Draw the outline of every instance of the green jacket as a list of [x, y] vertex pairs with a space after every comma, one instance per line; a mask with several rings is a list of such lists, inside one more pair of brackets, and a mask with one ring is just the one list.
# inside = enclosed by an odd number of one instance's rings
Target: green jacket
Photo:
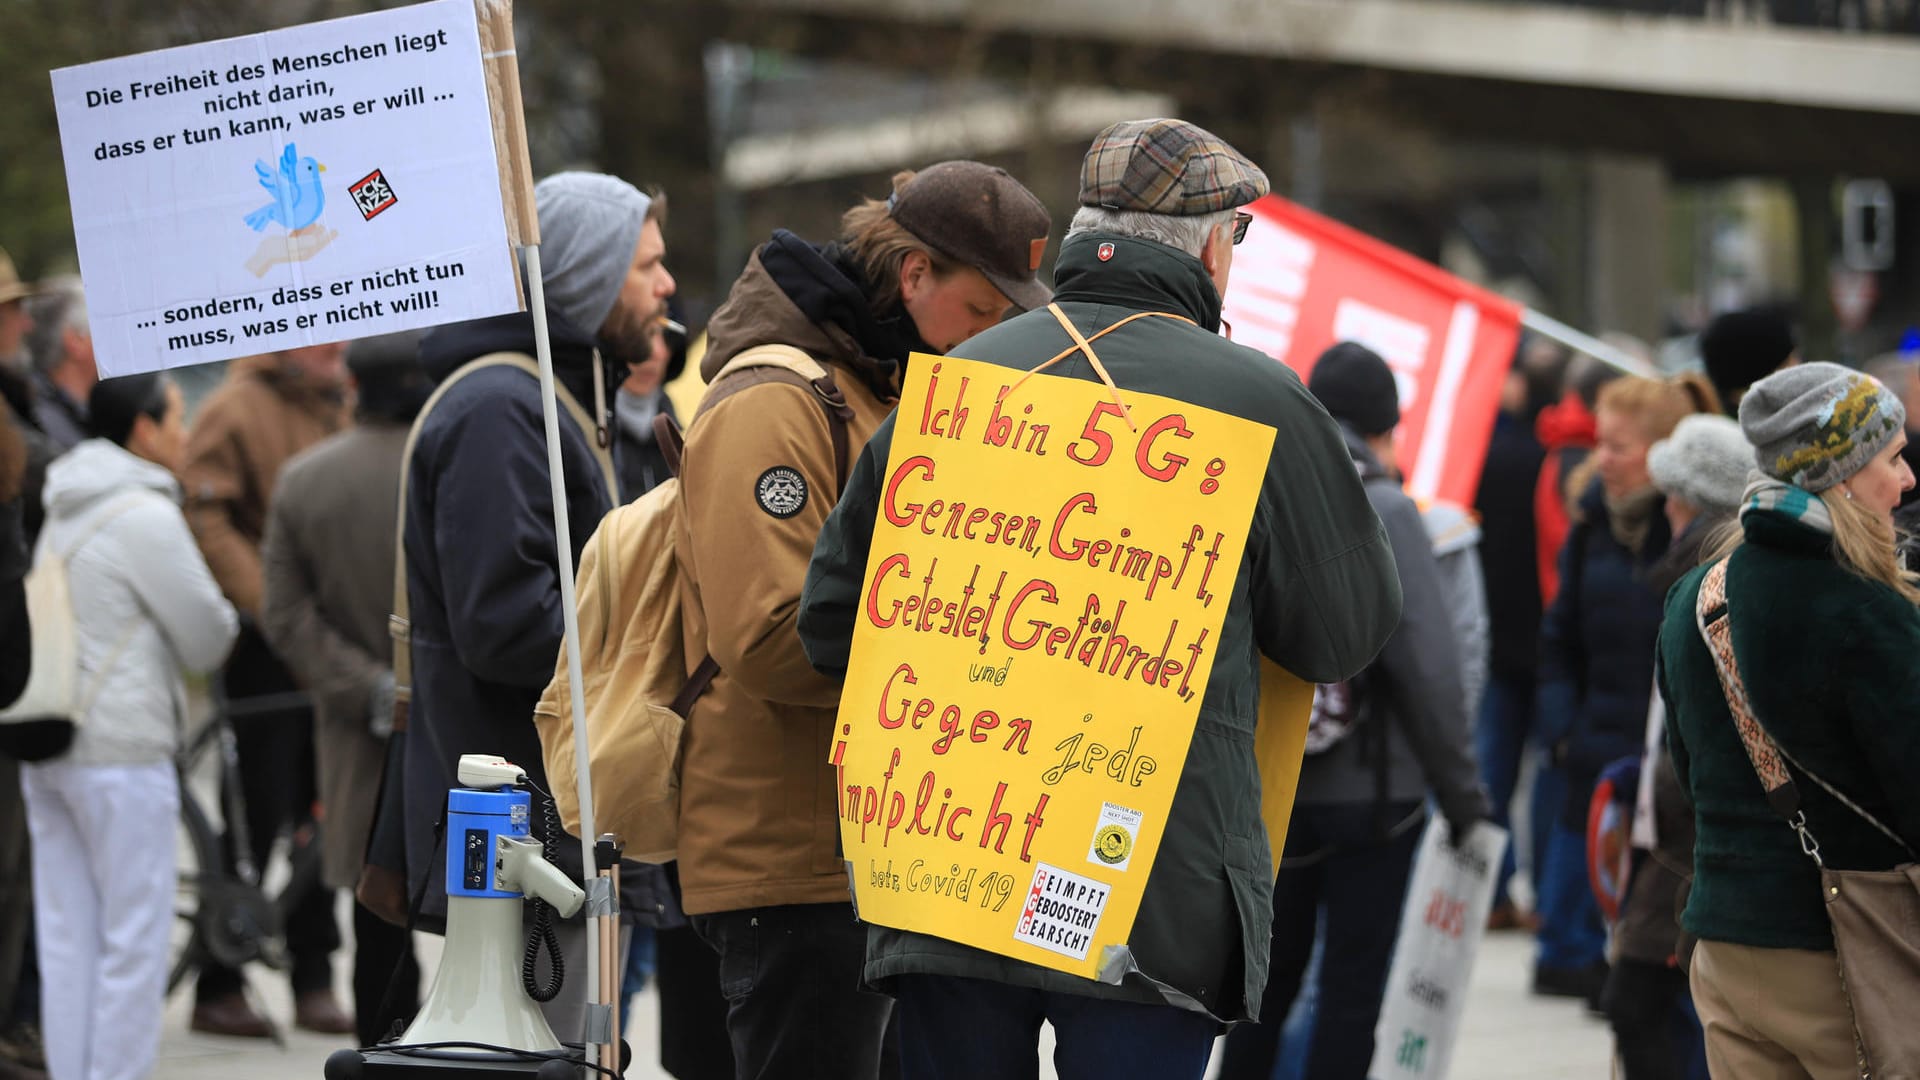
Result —
[[[1311, 683], [1345, 679], [1369, 663], [1399, 623], [1401, 592], [1391, 550], [1335, 424], [1290, 370], [1268, 357], [1219, 337], [1220, 297], [1198, 261], [1164, 245], [1092, 233], [1068, 239], [1056, 265], [1056, 302], [1087, 336], [1139, 311], [1170, 311], [1194, 322], [1146, 318], [1102, 338], [1095, 349], [1120, 388], [1163, 395], [1270, 425], [1278, 432], [1168, 826], [1129, 941], [1135, 967], [1116, 985], [1097, 983], [922, 935], [875, 927], [870, 930], [866, 977], [875, 986], [901, 974], [945, 974], [1100, 997], [1174, 1004], [1230, 1021], [1256, 1018], [1267, 979], [1273, 881], [1253, 751], [1259, 688], [1257, 659], [1262, 653]], [[827, 674], [844, 673], [893, 431], [890, 417], [868, 443], [814, 550], [797, 624], [812, 664]], [[961, 344], [954, 354], [1021, 368], [1036, 366], [1072, 343], [1054, 317], [1044, 310], [1025, 314]], [[1078, 354], [1048, 371], [1091, 381], [1097, 376]], [[1116, 249], [1106, 262], [1095, 254], [1107, 242]]]
[[[1757, 719], [1786, 752], [1920, 849], [1920, 611], [1889, 588], [1844, 570], [1832, 558], [1827, 537], [1776, 511], [1750, 511], [1744, 516], [1748, 541], [1732, 555], [1727, 585], [1735, 654]], [[1706, 567], [1682, 577], [1668, 596], [1659, 649], [1661, 690], [1669, 706], [1668, 738], [1675, 768], [1693, 806], [1697, 825], [1693, 886], [1682, 921], [1686, 930], [1702, 939], [1773, 948], [1831, 950], [1833, 944], [1817, 870], [1792, 831], [1768, 805], [1733, 723], [1710, 653], [1696, 630], [1695, 605]], [[1808, 826], [1829, 868], [1883, 870], [1913, 859], [1794, 768]]]

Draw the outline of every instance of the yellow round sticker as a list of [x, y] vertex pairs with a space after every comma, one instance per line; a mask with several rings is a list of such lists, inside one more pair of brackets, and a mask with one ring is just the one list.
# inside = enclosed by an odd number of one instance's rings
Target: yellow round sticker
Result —
[[1095, 838], [1094, 847], [1096, 854], [1102, 861], [1111, 865], [1117, 865], [1127, 860], [1131, 854], [1133, 839], [1130, 833], [1120, 825], [1110, 824], [1098, 830]]

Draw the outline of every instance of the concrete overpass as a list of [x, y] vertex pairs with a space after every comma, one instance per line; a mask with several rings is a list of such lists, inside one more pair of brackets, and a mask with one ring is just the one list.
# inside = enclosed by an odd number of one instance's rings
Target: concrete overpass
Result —
[[[1813, 5], [1787, 0], [1677, 0], [1665, 4], [1643, 0], [1285, 0], [728, 0], [732, 38], [814, 57], [857, 60], [925, 71], [965, 71], [1170, 94], [1190, 113], [1224, 127], [1244, 116], [1249, 139], [1329, 99], [1415, 127], [1467, 137], [1612, 151], [1660, 158], [1674, 175], [1869, 175], [1920, 181], [1920, 14], [1860, 0]], [[1778, 22], [1772, 11], [1803, 21], [1878, 27], [1851, 31]]]

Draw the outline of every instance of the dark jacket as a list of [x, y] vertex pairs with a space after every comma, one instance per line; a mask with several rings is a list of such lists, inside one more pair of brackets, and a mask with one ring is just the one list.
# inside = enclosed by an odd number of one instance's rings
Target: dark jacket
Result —
[[1490, 674], [1501, 680], [1533, 680], [1538, 659], [1539, 628], [1543, 610], [1539, 575], [1517, 570], [1535, 566], [1538, 537], [1533, 497], [1546, 453], [1523, 418], [1503, 412], [1498, 414], [1475, 502], [1483, 523], [1479, 554], [1483, 566], [1491, 628]]
[[35, 390], [34, 413], [35, 423], [46, 435], [58, 453], [64, 453], [89, 437], [88, 417], [86, 403], [72, 398], [44, 372], [36, 371], [32, 377]]
[[[406, 752], [406, 807], [410, 888], [430, 872], [429, 910], [444, 904], [444, 859], [435, 852], [434, 830], [462, 753], [498, 754], [518, 764], [540, 786], [549, 786], [531, 713], [551, 675], [563, 636], [558, 561], [539, 383], [523, 370], [498, 366], [464, 378], [422, 419], [408, 472], [404, 527], [412, 628], [413, 696]], [[522, 313], [438, 328], [422, 342], [421, 363], [438, 382], [470, 360], [494, 352], [534, 353], [531, 315]], [[558, 417], [574, 560], [613, 502], [591, 431], [582, 431], [564, 408]], [[594, 365], [600, 362], [591, 338], [548, 313], [556, 378], [577, 400], [592, 408]], [[559, 853], [577, 867], [577, 845], [566, 844]], [[608, 386], [617, 386], [625, 371], [608, 371]]]
[[1640, 754], [1653, 685], [1654, 645], [1660, 628], [1662, 595], [1650, 581], [1652, 569], [1669, 546], [1669, 529], [1659, 504], [1654, 505], [1648, 534], [1640, 552], [1632, 552], [1613, 536], [1603, 488], [1596, 479], [1582, 496], [1560, 560], [1561, 589], [1543, 621], [1536, 721], [1543, 742], [1568, 771], [1568, 793], [1561, 822], [1570, 828], [1585, 833], [1588, 797], [1599, 772], [1611, 762]]
[[[1141, 319], [1101, 339], [1097, 353], [1121, 389], [1155, 393], [1274, 426], [1277, 434], [1177, 794], [1128, 944], [1132, 956], [1117, 985], [1093, 982], [927, 936], [871, 927], [865, 978], [877, 985], [904, 973], [970, 977], [1060, 992], [1201, 1009], [1227, 1022], [1257, 1017], [1267, 978], [1274, 879], [1253, 759], [1262, 654], [1311, 683], [1347, 679], [1373, 658], [1397, 624], [1402, 599], [1390, 547], [1332, 420], [1292, 373], [1266, 356], [1218, 337], [1221, 298], [1198, 260], [1160, 244], [1115, 235], [1082, 233], [1065, 241], [1055, 268], [1057, 304], [1083, 334], [1091, 335], [1138, 311], [1164, 311], [1193, 320]], [[836, 676], [845, 671], [893, 431], [890, 417], [861, 452], [848, 488], [815, 546], [798, 626], [813, 666]], [[1072, 343], [1051, 313], [1036, 310], [1006, 322], [958, 346], [955, 354], [1019, 368], [1038, 366]], [[1078, 354], [1048, 370], [1060, 376], [1092, 380], [1095, 372]], [[1095, 254], [1109, 242], [1117, 250], [1108, 262]]]
[[0, 503], [0, 710], [10, 706], [24, 691], [30, 672], [32, 654], [30, 628], [25, 599], [24, 578], [31, 565], [26, 543], [21, 499]]
[[[1791, 756], [1900, 835], [1904, 850], [1861, 820], [1796, 768], [1792, 770], [1808, 825], [1828, 868], [1881, 871], [1912, 860], [1920, 845], [1920, 726], [1913, 715], [1920, 688], [1920, 610], [1891, 589], [1843, 569], [1831, 558], [1829, 538], [1775, 511], [1749, 511], [1745, 518], [1747, 542], [1730, 557], [1727, 586], [1734, 649], [1751, 705], [1760, 723]], [[1669, 596], [1661, 639], [1662, 689], [1669, 707], [1668, 744], [1678, 776], [1693, 803], [1697, 828], [1693, 889], [1686, 906], [1684, 928], [1703, 939], [1770, 948], [1832, 949], [1831, 931], [1824, 909], [1818, 872], [1792, 832], [1766, 802], [1724, 699], [1711, 654], [1696, 631], [1695, 606], [1705, 569], [1684, 577]]]
[[1369, 711], [1361, 729], [1303, 764], [1295, 803], [1303, 805], [1422, 801], [1431, 791], [1450, 822], [1486, 818], [1489, 807], [1471, 749], [1472, 727], [1464, 660], [1430, 536], [1419, 508], [1353, 431], [1342, 426], [1348, 449], [1361, 476], [1369, 503], [1379, 516], [1391, 545], [1403, 599], [1401, 620], [1378, 657], [1360, 677], [1366, 689]]
[[46, 470], [59, 450], [33, 419], [33, 396], [30, 382], [0, 365], [0, 424], [12, 424], [26, 445], [26, 462], [20, 481], [20, 500], [25, 540], [29, 550], [34, 546], [45, 519], [43, 496]]
[[[1681, 952], [1679, 918], [1691, 875], [1695, 832], [1693, 814], [1663, 741], [1651, 760], [1643, 760], [1640, 783], [1652, 783], [1656, 847], [1642, 856], [1628, 888], [1614, 935], [1619, 956], [1644, 963], [1678, 965]], [[1680, 580], [1700, 564], [1709, 543], [1726, 519], [1723, 515], [1697, 518], [1650, 570], [1648, 584], [1663, 596]]]

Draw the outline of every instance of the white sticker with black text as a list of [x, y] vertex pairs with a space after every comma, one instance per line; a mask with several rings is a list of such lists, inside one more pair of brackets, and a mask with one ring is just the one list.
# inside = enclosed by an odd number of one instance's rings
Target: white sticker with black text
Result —
[[1040, 862], [1037, 868], [1014, 935], [1015, 939], [1079, 960], [1085, 960], [1111, 890], [1106, 884]]

